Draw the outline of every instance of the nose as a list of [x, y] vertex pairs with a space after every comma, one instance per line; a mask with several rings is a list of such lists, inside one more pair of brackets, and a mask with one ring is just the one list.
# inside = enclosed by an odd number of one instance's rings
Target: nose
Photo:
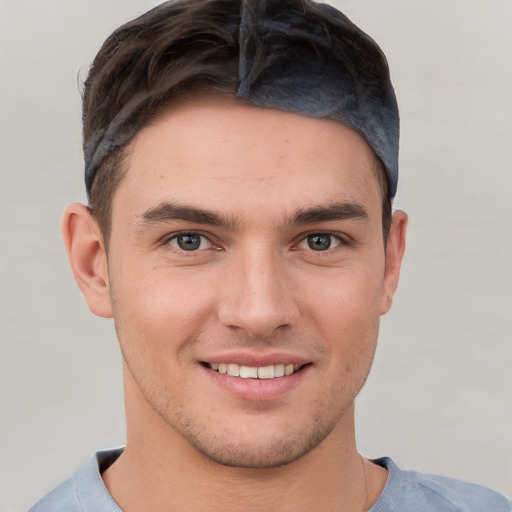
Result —
[[270, 249], [259, 248], [246, 251], [235, 258], [228, 267], [223, 277], [221, 297], [218, 312], [219, 321], [224, 325], [232, 329], [241, 330], [254, 339], [264, 339], [268, 337], [278, 329], [291, 326], [298, 317], [298, 307], [294, 299], [293, 286], [289, 274], [286, 270], [284, 261]]

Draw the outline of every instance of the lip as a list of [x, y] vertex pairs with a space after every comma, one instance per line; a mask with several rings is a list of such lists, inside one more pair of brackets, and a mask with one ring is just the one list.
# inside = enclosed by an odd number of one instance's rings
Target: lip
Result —
[[276, 353], [261, 355], [242, 353], [226, 353], [209, 356], [201, 361], [230, 364], [235, 363], [245, 366], [258, 367], [283, 363], [300, 365], [303, 367], [291, 375], [272, 379], [259, 379], [235, 377], [212, 370], [202, 364], [198, 365], [200, 369], [210, 381], [235, 398], [251, 402], [268, 402], [282, 398], [289, 393], [293, 392], [300, 384], [309, 372], [311, 368], [311, 362], [301, 357], [283, 353]]

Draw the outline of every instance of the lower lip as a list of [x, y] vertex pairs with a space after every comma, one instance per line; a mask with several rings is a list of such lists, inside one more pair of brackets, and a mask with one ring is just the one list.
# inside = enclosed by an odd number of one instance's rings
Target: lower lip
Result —
[[310, 369], [310, 365], [306, 365], [296, 372], [291, 375], [272, 379], [259, 379], [235, 377], [215, 371], [201, 365], [202, 369], [213, 382], [236, 397], [248, 401], [255, 401], [259, 402], [279, 399], [297, 387], [303, 379]]

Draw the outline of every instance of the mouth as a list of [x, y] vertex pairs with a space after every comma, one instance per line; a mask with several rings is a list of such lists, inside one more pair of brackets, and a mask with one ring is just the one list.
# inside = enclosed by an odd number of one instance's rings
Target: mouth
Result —
[[251, 379], [268, 380], [281, 378], [289, 376], [300, 371], [305, 367], [310, 365], [311, 363], [301, 364], [285, 363], [281, 363], [265, 366], [248, 366], [232, 363], [201, 362], [201, 364], [212, 371], [234, 377], [238, 377], [242, 379]]

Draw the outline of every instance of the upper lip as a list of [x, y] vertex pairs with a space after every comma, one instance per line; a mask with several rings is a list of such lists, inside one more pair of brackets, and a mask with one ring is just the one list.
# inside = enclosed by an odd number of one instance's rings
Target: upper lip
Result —
[[228, 353], [221, 353], [209, 355], [201, 359], [202, 362], [225, 364], [237, 364], [250, 367], [262, 367], [280, 364], [286, 364], [303, 365], [312, 361], [300, 356], [283, 352], [275, 352], [264, 354], [253, 354], [245, 352], [230, 352]]

